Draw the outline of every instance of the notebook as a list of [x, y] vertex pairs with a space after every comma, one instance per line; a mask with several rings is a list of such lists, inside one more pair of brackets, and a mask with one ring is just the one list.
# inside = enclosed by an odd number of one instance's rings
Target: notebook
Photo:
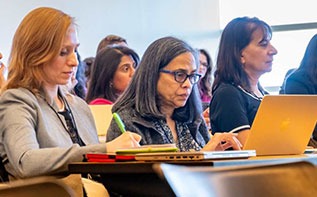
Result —
[[246, 158], [253, 156], [256, 156], [256, 151], [254, 150], [243, 150], [237, 151], [233, 150], [231, 151], [204, 151], [182, 152], [170, 152], [148, 153], [140, 153], [135, 155], [135, 160], [150, 161], [179, 161], [177, 160], [184, 161], [200, 160], [223, 159]]
[[100, 153], [96, 152], [88, 153], [84, 155], [85, 159], [89, 162], [114, 162], [131, 161], [135, 160], [135, 155], [139, 153], [152, 153], [163, 152], [165, 153], [170, 152], [174, 152], [178, 151], [178, 149], [175, 144], [153, 144], [151, 145], [145, 145], [138, 147], [119, 149], [118, 149], [113, 153]]
[[250, 133], [246, 141], [243, 149], [255, 149], [258, 156], [259, 155], [282, 155], [303, 154], [314, 129], [317, 119], [317, 95], [266, 95], [262, 100], [250, 130]]
[[123, 149], [117, 149], [115, 152], [116, 154], [121, 155], [130, 155], [140, 153], [146, 153], [163, 152], [174, 152], [179, 151], [175, 144], [153, 144], [149, 145], [145, 145], [138, 147], [129, 148]]

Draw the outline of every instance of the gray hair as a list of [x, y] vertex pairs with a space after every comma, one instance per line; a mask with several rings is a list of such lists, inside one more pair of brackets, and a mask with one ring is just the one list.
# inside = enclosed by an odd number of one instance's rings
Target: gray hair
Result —
[[[160, 70], [175, 58], [181, 54], [188, 52], [192, 53], [195, 59], [197, 69], [198, 68], [199, 60], [198, 52], [185, 42], [179, 39], [172, 37], [164, 37], [153, 42], [146, 50], [140, 63], [138, 68], [134, 74], [129, 86], [117, 101], [113, 107], [113, 111], [119, 111], [125, 108], [134, 107], [139, 116], [151, 118], [154, 117], [159, 118], [163, 118], [166, 116], [159, 110], [159, 102], [157, 90], [157, 86]], [[191, 122], [200, 117], [202, 111], [199, 93], [196, 85], [194, 85], [191, 93], [184, 107], [182, 107], [175, 110], [173, 115], [173, 119], [182, 121], [183, 122]]]

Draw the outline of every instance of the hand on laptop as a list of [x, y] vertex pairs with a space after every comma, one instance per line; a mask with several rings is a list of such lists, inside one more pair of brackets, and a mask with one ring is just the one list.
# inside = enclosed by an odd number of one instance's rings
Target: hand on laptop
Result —
[[205, 146], [202, 150], [209, 151], [221, 151], [225, 150], [229, 148], [233, 148], [235, 150], [241, 150], [242, 146], [242, 145], [238, 139], [236, 138], [237, 134], [231, 133], [216, 133], [216, 134], [212, 136], [210, 140]]
[[210, 129], [210, 125], [209, 110], [209, 106], [202, 114], [208, 128], [209, 129]]

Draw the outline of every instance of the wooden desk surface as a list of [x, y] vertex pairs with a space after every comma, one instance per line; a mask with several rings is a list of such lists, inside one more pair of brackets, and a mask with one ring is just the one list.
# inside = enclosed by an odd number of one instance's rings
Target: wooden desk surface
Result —
[[[111, 163], [89, 162], [77, 162], [69, 164], [69, 173], [77, 173], [86, 174], [88, 173], [97, 175], [101, 178], [99, 181], [103, 183], [112, 196], [120, 195], [125, 196], [175, 196], [173, 192], [166, 181], [161, 179], [155, 172], [152, 167], [156, 162], [128, 161], [130, 162], [115, 162]], [[224, 167], [233, 166], [267, 164], [271, 164], [291, 162], [302, 161], [308, 161], [317, 166], [317, 154], [310, 154], [308, 155], [273, 156], [261, 157], [252, 157], [248, 159], [220, 160], [192, 161], [179, 161], [167, 162], [179, 165], [202, 166]]]
[[[160, 162], [153, 162], [131, 161], [126, 162], [74, 162], [69, 165], [69, 172], [74, 173], [96, 173], [103, 174], [114, 173], [118, 174], [133, 173], [153, 173], [152, 165], [155, 163], [162, 163]], [[232, 166], [247, 165], [266, 164], [283, 163], [287, 162], [306, 161], [313, 163], [315, 165], [317, 165], [317, 154], [309, 154], [305, 155], [299, 155], [277, 156], [271, 156], [251, 157], [247, 159], [241, 159], [219, 160], [215, 160], [193, 161], [177, 161], [163, 162], [166, 163], [170, 163], [179, 165], [202, 166], [210, 166], [217, 167]]]

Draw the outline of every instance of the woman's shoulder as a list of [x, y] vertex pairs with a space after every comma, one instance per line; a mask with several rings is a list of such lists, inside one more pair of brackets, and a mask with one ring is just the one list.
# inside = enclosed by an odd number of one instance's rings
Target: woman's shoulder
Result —
[[68, 93], [64, 95], [66, 99], [69, 104], [70, 105], [76, 108], [79, 108], [87, 110], [89, 107], [86, 101], [81, 98], [78, 96], [74, 95], [70, 93]]
[[13, 89], [9, 89], [5, 91], [1, 94], [0, 101], [0, 109], [1, 113], [7, 113], [7, 111], [9, 111], [14, 114], [15, 113], [20, 110], [26, 110], [32, 113], [37, 111], [37, 110], [40, 106], [40, 104], [36, 96], [30, 91], [24, 88], [17, 88]]
[[137, 113], [135, 109], [131, 107], [132, 108], [130, 108], [124, 107], [126, 108], [121, 108], [116, 111], [112, 111], [118, 113], [121, 117], [122, 118], [124, 117], [126, 119], [130, 119], [130, 121], [132, 117], [136, 117], [137, 115]]
[[290, 74], [290, 76], [288, 76], [287, 81], [293, 80], [300, 81], [306, 81], [310, 76], [310, 74], [305, 70], [301, 69], [297, 69], [297, 70]]
[[314, 76], [306, 70], [300, 69], [299, 69], [292, 73], [286, 80], [286, 85], [292, 83], [297, 83], [304, 84], [310, 86], [316, 84], [315, 81], [315, 76]]
[[285, 93], [292, 94], [300, 94], [298, 93], [305, 94], [315, 94], [317, 90], [317, 84], [316, 84], [314, 76], [309, 73], [305, 70], [299, 69], [293, 73], [286, 79], [285, 86]]
[[221, 83], [214, 92], [213, 95], [214, 98], [217, 94], [218, 95], [222, 97], [223, 96], [227, 96], [240, 95], [240, 91], [239, 91], [238, 87], [235, 86], [235, 85], [227, 83]]
[[147, 127], [152, 127], [148, 125], [152, 125], [152, 121], [156, 119], [153, 117], [145, 117], [140, 114], [136, 111], [134, 107], [124, 107], [126, 108], [121, 108], [116, 111], [111, 111], [118, 113], [121, 118], [124, 122], [128, 124], [132, 124], [136, 123]]
[[3, 92], [2, 92], [1, 96], [1, 100], [16, 100], [31, 101], [35, 101], [37, 100], [35, 95], [29, 90], [25, 88], [14, 88], [12, 89], [8, 89]]
[[211, 100], [210, 106], [218, 105], [219, 106], [229, 106], [229, 104], [234, 105], [240, 105], [240, 104], [248, 102], [249, 98], [250, 97], [246, 94], [244, 92], [242, 89], [232, 84], [223, 84], [217, 88], [220, 88], [215, 91]]

